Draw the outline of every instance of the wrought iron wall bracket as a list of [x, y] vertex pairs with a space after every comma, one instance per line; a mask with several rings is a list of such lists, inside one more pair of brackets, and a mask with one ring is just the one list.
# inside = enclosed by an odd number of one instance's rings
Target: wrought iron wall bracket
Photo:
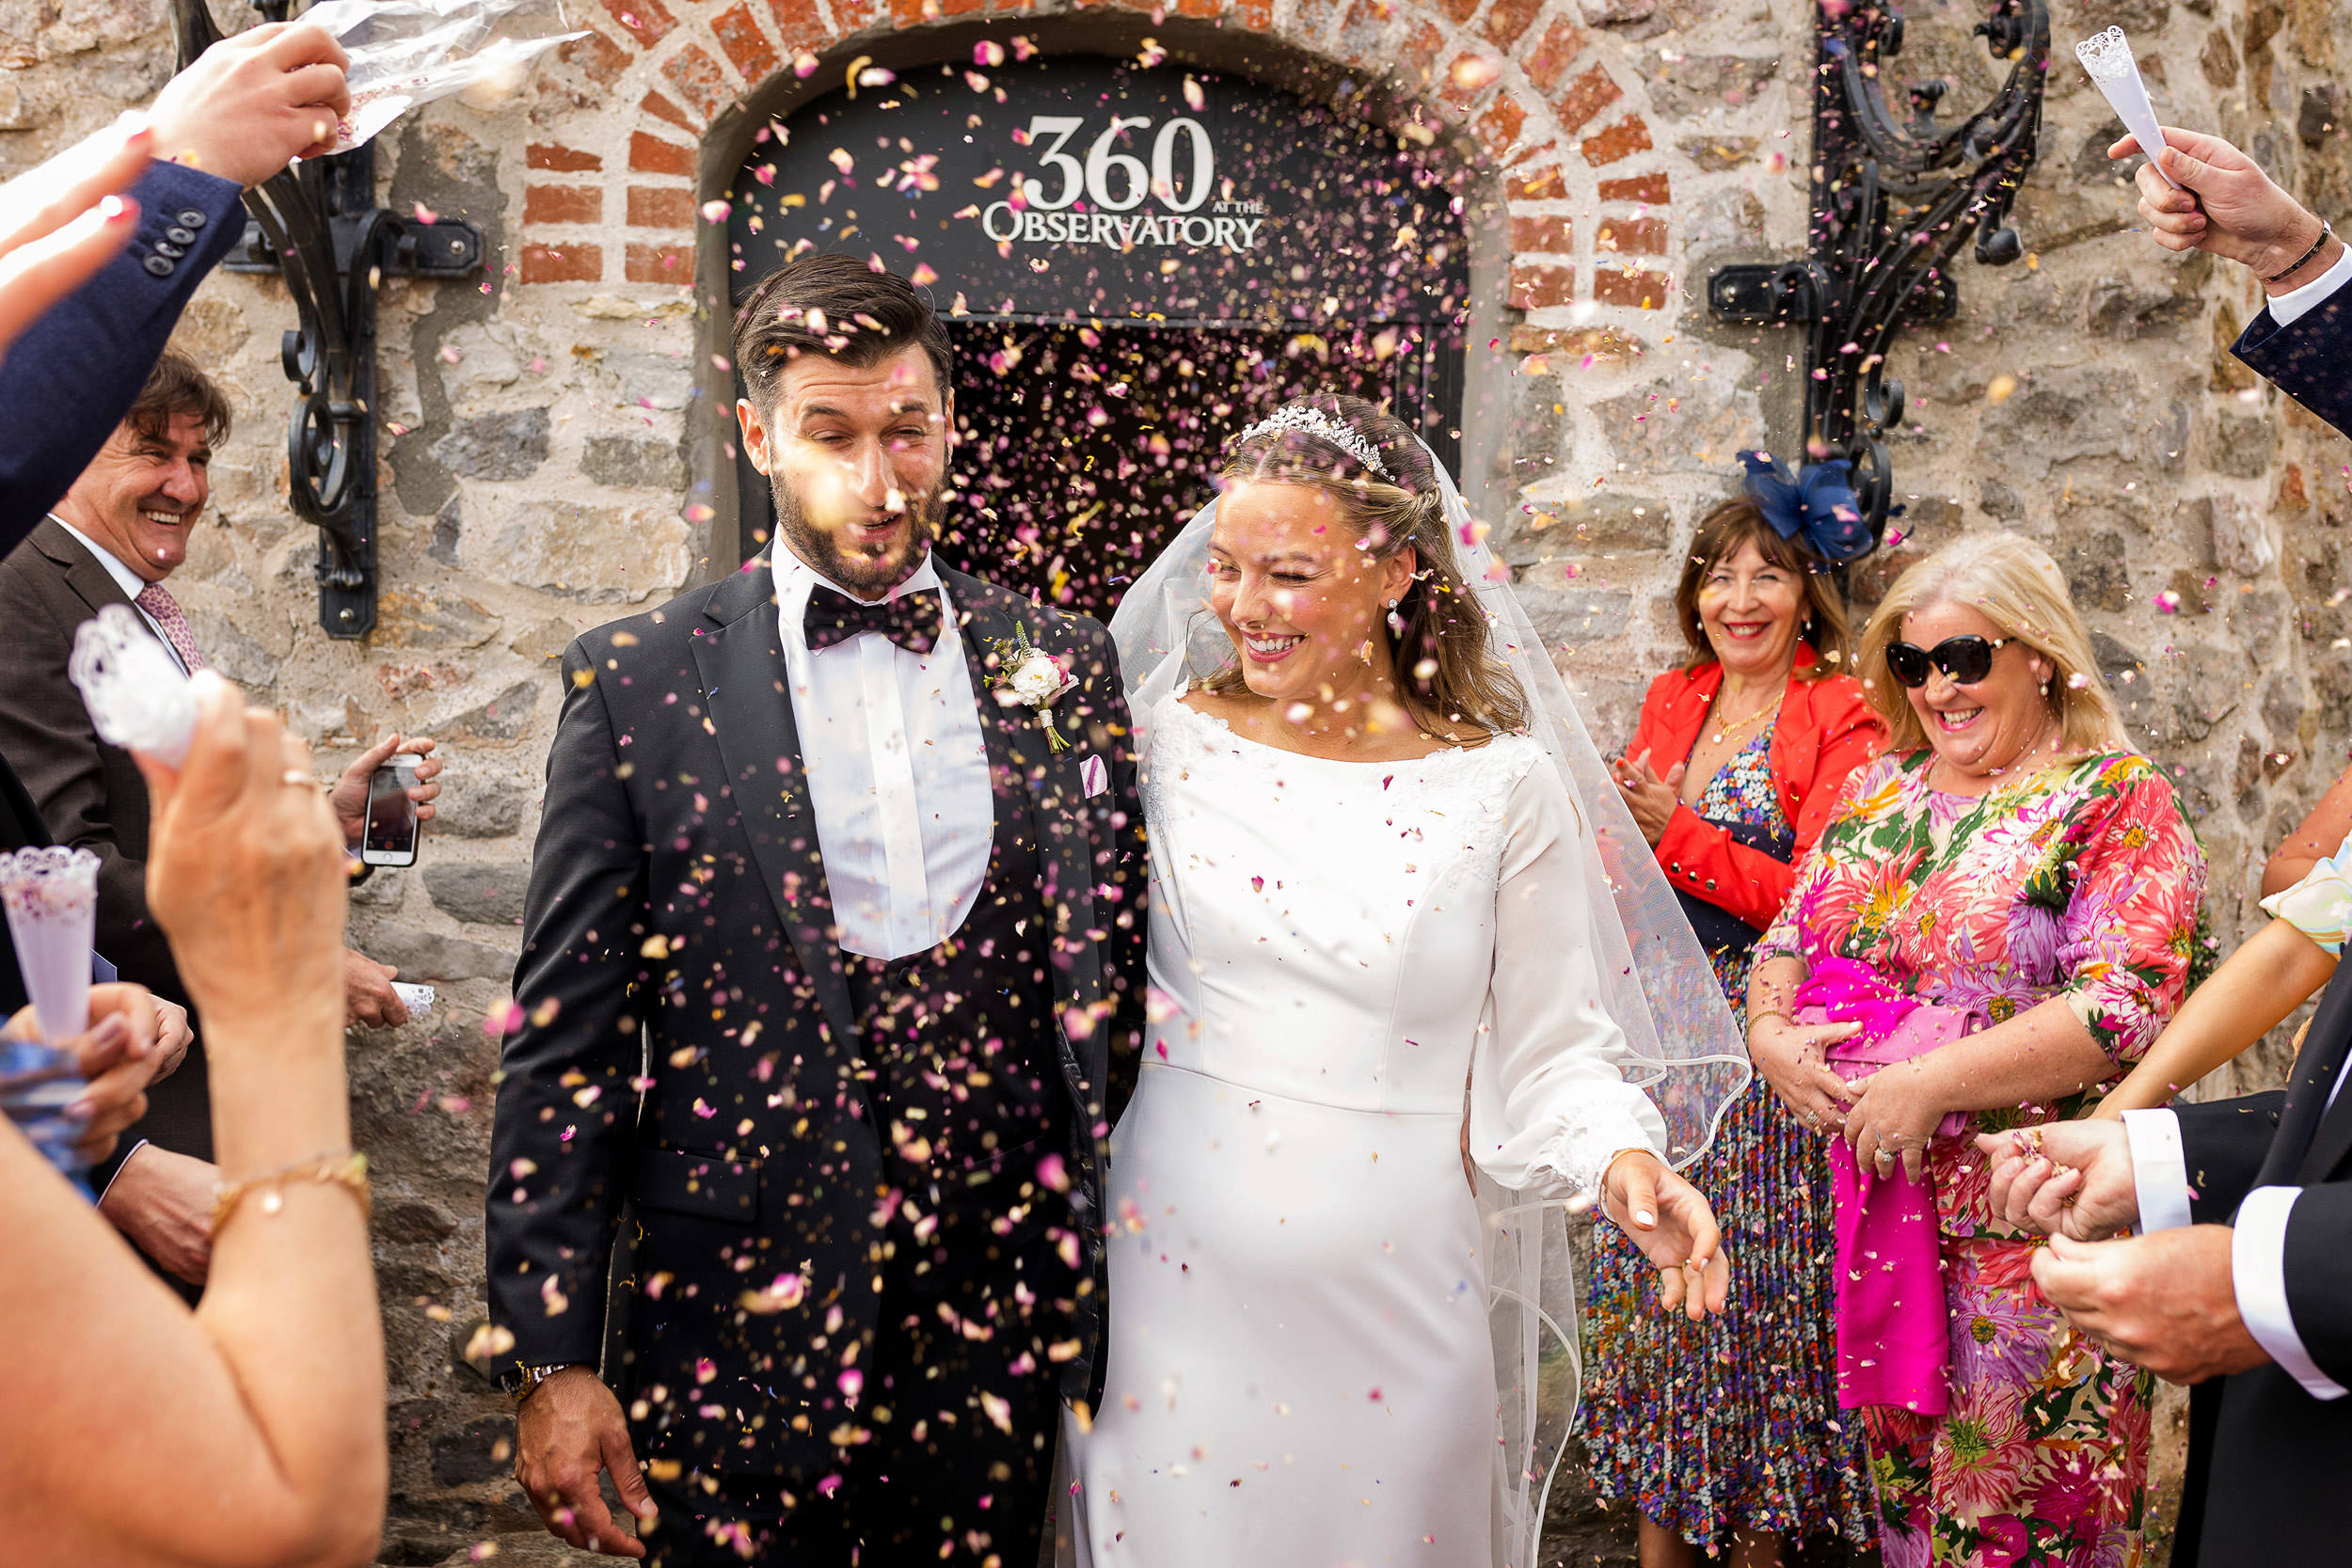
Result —
[[1895, 0], [1876, 5], [1820, 5], [1817, 16], [1810, 234], [1804, 261], [1721, 267], [1707, 283], [1710, 313], [1731, 323], [1800, 326], [1807, 332], [1804, 462], [1843, 458], [1851, 463], [1855, 491], [1874, 537], [1883, 537], [1894, 488], [1884, 436], [1902, 420], [1903, 386], [1884, 373], [1897, 331], [1951, 319], [1959, 293], [1951, 270], [1963, 242], [1980, 264], [2002, 266], [2024, 255], [2022, 240], [2006, 219], [2035, 156], [2050, 46], [2046, 0], [2000, 0], [1974, 31], [2011, 70], [1987, 105], [1955, 125], [1939, 123], [1936, 111], [1951, 87], [1941, 79], [1916, 83], [1908, 91], [1911, 118], [1899, 123], [1885, 103], [1882, 62], [1900, 51], [1904, 22]]
[[[299, 390], [287, 436], [291, 501], [297, 515], [321, 531], [317, 562], [321, 626], [332, 639], [364, 638], [375, 626], [377, 607], [375, 387], [376, 291], [387, 277], [453, 277], [469, 275], [484, 265], [485, 240], [479, 230], [463, 223], [416, 223], [375, 204], [373, 147], [363, 146], [348, 152], [297, 164], [249, 191], [244, 199], [251, 216], [244, 241], [224, 263], [230, 271], [280, 273], [296, 308], [298, 325], [282, 336], [280, 363]], [[174, 29], [183, 69], [221, 37], [205, 0], [174, 0]], [[259, 9], [268, 21], [284, 21], [292, 0], [260, 0]]]
[[[483, 267], [485, 241], [480, 230], [463, 221], [438, 219], [431, 226], [404, 231], [381, 275], [387, 277], [453, 278], [471, 275]], [[252, 274], [282, 272], [280, 258], [271, 249], [259, 221], [248, 217], [242, 241], [220, 264], [225, 271]], [[347, 276], [359, 241], [360, 217], [337, 216], [330, 225], [337, 267]]]

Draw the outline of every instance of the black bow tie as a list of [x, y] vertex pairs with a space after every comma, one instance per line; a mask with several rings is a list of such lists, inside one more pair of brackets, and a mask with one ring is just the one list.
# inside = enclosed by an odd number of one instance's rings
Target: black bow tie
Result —
[[813, 587], [803, 618], [804, 641], [811, 651], [821, 651], [866, 631], [878, 631], [907, 651], [921, 656], [930, 653], [942, 627], [945, 602], [937, 590], [919, 591], [877, 603], [865, 603], [820, 583]]

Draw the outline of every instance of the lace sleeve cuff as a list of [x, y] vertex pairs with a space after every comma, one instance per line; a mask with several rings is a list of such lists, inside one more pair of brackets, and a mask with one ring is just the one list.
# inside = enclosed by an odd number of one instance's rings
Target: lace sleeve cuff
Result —
[[1523, 1163], [1502, 1158], [1479, 1161], [1487, 1175], [1501, 1184], [1533, 1192], [1547, 1199], [1597, 1199], [1602, 1175], [1615, 1156], [1629, 1149], [1646, 1151], [1666, 1158], [1663, 1120], [1641, 1090], [1619, 1085], [1622, 1094], [1598, 1094], [1555, 1112], [1544, 1128], [1532, 1130], [1525, 1139], [1534, 1148]]

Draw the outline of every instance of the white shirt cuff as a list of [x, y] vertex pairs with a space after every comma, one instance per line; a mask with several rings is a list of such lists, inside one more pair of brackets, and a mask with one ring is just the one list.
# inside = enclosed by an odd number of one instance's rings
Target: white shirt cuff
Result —
[[2231, 1258], [2233, 1286], [2241, 1320], [2255, 1341], [2313, 1398], [2325, 1401], [2339, 1399], [2351, 1392], [2318, 1369], [2306, 1351], [2292, 1320], [2283, 1275], [2283, 1252], [2287, 1224], [2301, 1187], [2269, 1186], [2255, 1189], [2244, 1201], [2233, 1221]]
[[2140, 1230], [2144, 1233], [2191, 1225], [2190, 1193], [2177, 1116], [2168, 1108], [2125, 1110], [2122, 1116], [2132, 1160]]
[[2352, 244], [2348, 244], [2329, 268], [2311, 282], [2269, 298], [2265, 304], [2275, 322], [2283, 328], [2323, 304], [2348, 280], [2352, 280]]

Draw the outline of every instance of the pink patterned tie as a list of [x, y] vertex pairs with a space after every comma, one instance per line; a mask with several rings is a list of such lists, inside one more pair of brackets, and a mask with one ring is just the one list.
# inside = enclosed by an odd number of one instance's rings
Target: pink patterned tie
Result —
[[206, 668], [206, 662], [197, 646], [191, 627], [176, 599], [159, 583], [150, 583], [143, 588], [133, 602], [152, 619], [177, 654], [190, 674]]

